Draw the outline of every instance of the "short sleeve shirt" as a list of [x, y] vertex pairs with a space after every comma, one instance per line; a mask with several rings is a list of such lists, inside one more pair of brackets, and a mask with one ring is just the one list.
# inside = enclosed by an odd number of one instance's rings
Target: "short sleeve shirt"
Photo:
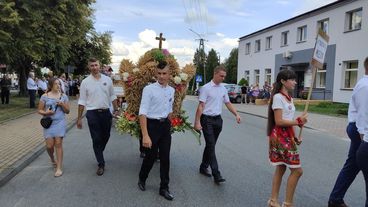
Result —
[[293, 103], [293, 98], [289, 104], [286, 99], [281, 93], [278, 93], [273, 96], [273, 101], [272, 108], [273, 110], [277, 109], [281, 109], [282, 111], [282, 119], [287, 120], [293, 120], [295, 112], [295, 107]]
[[204, 115], [212, 116], [216, 116], [221, 114], [222, 113], [222, 109], [223, 103], [228, 103], [230, 102], [227, 90], [223, 85], [217, 85], [212, 81], [203, 86], [200, 91], [199, 100], [199, 101], [204, 103], [205, 104], [203, 112]]

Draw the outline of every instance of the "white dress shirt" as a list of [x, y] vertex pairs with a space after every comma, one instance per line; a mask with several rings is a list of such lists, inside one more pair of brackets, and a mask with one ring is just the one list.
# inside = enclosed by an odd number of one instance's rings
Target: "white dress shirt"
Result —
[[199, 101], [205, 103], [204, 109], [203, 112], [204, 115], [212, 116], [216, 116], [221, 114], [222, 113], [222, 109], [223, 103], [228, 103], [230, 102], [227, 89], [222, 85], [221, 84], [217, 85], [211, 80], [211, 81], [203, 86], [200, 90]]
[[37, 90], [38, 89], [37, 85], [33, 79], [29, 77], [27, 80], [27, 89], [30, 90]]
[[352, 107], [349, 106], [349, 113], [351, 108], [352, 111], [356, 110], [356, 126], [358, 130], [359, 133], [364, 135], [363, 140], [367, 142], [368, 142], [368, 76], [364, 74], [364, 77], [360, 79], [354, 88], [353, 91], [352, 97], [350, 103]]
[[273, 101], [272, 108], [273, 110], [277, 109], [281, 109], [282, 111], [282, 119], [287, 120], [293, 120], [295, 112], [295, 107], [293, 103], [293, 99], [291, 99], [291, 103], [288, 103], [286, 99], [281, 93], [278, 93], [273, 96]]
[[46, 81], [44, 81], [40, 79], [41, 80], [38, 80], [37, 84], [39, 89], [45, 91], [47, 90], [47, 85]]
[[115, 100], [117, 98], [114, 92], [113, 86], [111, 78], [108, 77], [103, 75], [100, 76], [100, 79], [96, 79], [91, 75], [90, 75], [82, 81], [80, 88], [80, 95], [79, 99], [78, 104], [86, 107], [86, 110], [104, 109], [108, 109], [111, 104], [111, 102]]
[[148, 118], [152, 119], [156, 119], [167, 118], [168, 116], [172, 111], [174, 101], [174, 97], [175, 89], [172, 87], [168, 85], [164, 87], [157, 82], [152, 84], [151, 84], [144, 87], [142, 95], [142, 98], [139, 111], [139, 115], [144, 115]]

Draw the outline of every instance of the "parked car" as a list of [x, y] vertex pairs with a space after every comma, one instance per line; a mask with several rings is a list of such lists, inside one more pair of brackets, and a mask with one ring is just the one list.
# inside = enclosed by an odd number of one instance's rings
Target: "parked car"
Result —
[[241, 86], [233, 84], [228, 84], [224, 85], [228, 92], [229, 97], [230, 101], [230, 102], [235, 103], [241, 103], [242, 101], [241, 90]]

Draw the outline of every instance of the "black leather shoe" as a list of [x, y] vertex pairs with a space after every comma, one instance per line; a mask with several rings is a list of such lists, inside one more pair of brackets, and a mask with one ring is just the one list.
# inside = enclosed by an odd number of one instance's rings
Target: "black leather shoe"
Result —
[[165, 198], [165, 199], [170, 200], [170, 201], [174, 199], [174, 196], [171, 194], [170, 193], [168, 189], [161, 189], [159, 193], [159, 194]]
[[208, 177], [211, 177], [212, 176], [208, 169], [202, 168], [200, 168], [199, 171], [199, 173]]
[[328, 207], [349, 207], [344, 203], [338, 204], [332, 203], [330, 200], [328, 203]]
[[226, 180], [220, 175], [216, 176], [214, 176], [214, 182], [217, 184], [224, 183]]
[[140, 158], [145, 158], [146, 154], [143, 152], [140, 153]]
[[145, 186], [145, 182], [140, 180], [139, 179], [138, 186], [141, 191], [145, 191], [146, 190]]
[[98, 176], [102, 176], [104, 173], [104, 166], [99, 166], [96, 172], [96, 173]]

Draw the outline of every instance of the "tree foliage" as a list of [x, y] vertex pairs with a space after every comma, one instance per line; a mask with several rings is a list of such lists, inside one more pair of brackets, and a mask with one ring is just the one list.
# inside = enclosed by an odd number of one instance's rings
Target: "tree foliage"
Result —
[[86, 68], [86, 61], [90, 56], [94, 56], [102, 60], [101, 62], [107, 64], [111, 62], [111, 33], [107, 32], [99, 34], [93, 28], [93, 10], [92, 5], [96, 0], [45, 0], [41, 1], [19, 0], [0, 0], [0, 63], [5, 63], [15, 70], [19, 76], [19, 85], [21, 93], [25, 93], [26, 74], [36, 65], [40, 67], [45, 66], [50, 68], [57, 73], [61, 73], [66, 65], [73, 65], [77, 67], [79, 73], [83, 73]]
[[235, 48], [230, 52], [229, 59], [228, 57], [225, 61], [225, 65], [227, 72], [227, 74], [224, 82], [228, 83], [232, 83], [236, 84], [237, 82], [237, 73], [238, 55], [238, 50], [239, 49]]
[[214, 68], [219, 65], [219, 60], [217, 54], [217, 52], [213, 49], [211, 49], [208, 54], [208, 57], [206, 61], [206, 79], [208, 83], [213, 77]]

